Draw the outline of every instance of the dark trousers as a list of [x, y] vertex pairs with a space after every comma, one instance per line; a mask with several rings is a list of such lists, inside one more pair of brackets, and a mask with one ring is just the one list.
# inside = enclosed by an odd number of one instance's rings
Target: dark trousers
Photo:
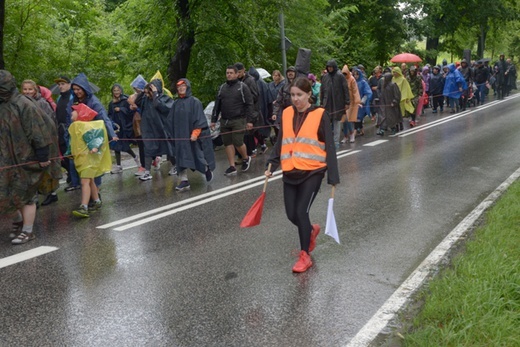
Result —
[[292, 223], [298, 227], [301, 249], [307, 252], [309, 251], [310, 238], [312, 227], [309, 216], [309, 210], [316, 196], [319, 191], [324, 174], [314, 174], [301, 183], [296, 185], [284, 183], [284, 200], [287, 217]]
[[432, 101], [433, 109], [436, 110], [438, 106], [439, 107], [443, 107], [444, 100], [444, 96], [442, 95], [435, 95], [434, 97], [433, 95]]

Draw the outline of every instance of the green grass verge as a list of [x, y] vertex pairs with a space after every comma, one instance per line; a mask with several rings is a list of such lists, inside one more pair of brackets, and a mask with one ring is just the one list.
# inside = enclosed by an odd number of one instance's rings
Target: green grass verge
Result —
[[505, 346], [510, 347], [520, 346], [520, 182], [515, 182], [486, 215], [484, 225], [476, 230], [473, 238], [467, 242], [464, 252], [454, 258], [451, 266], [430, 282], [427, 288], [418, 297], [425, 302], [413, 321], [410, 330], [404, 334], [403, 346]]

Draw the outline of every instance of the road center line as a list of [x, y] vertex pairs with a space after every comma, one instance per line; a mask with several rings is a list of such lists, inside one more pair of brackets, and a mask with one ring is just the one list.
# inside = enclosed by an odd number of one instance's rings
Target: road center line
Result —
[[17, 254], [0, 259], [0, 268], [2, 268], [34, 258], [60, 249], [56, 247], [45, 246], [41, 246], [18, 254]]
[[383, 143], [390, 141], [388, 140], [375, 140], [377, 141], [370, 142], [363, 145], [364, 146], [369, 146], [371, 147], [376, 146]]
[[405, 133], [393, 135], [400, 137], [405, 137], [431, 128], [451, 121], [460, 118], [467, 116], [494, 106], [501, 103], [511, 100], [520, 96], [520, 93], [515, 95], [508, 98], [508, 99], [496, 101], [492, 103], [484, 105], [477, 109], [464, 113], [451, 116], [448, 118], [446, 117], [435, 122], [428, 123], [423, 126], [411, 129], [411, 130]]
[[[210, 192], [199, 195], [180, 201], [167, 205], [151, 210], [126, 218], [96, 227], [99, 229], [106, 229], [117, 225], [122, 224], [164, 211], [168, 210], [196, 201], [204, 199], [211, 196], [226, 192], [230, 190], [259, 181], [263, 181], [265, 177], [264, 176], [260, 176], [239, 183]], [[281, 173], [280, 172], [276, 172], [272, 174], [275, 176]]]
[[[216, 200], [244, 191], [264, 184], [265, 176], [259, 176], [259, 177], [234, 185], [231, 189], [228, 187], [209, 193], [200, 195], [197, 199], [189, 199], [152, 210], [121, 220], [97, 227], [97, 228], [104, 229], [136, 220], [135, 222], [123, 225], [114, 229], [114, 230], [121, 231], [172, 215], [192, 208], [197, 207]], [[342, 152], [338, 159], [347, 156], [360, 152], [360, 150], [355, 151], [347, 150]], [[276, 171], [273, 176], [269, 181], [277, 180], [282, 178], [281, 171]], [[150, 216], [148, 218], [140, 219], [147, 216]], [[166, 212], [159, 213], [159, 212], [164, 211]]]
[[412, 296], [418, 291], [431, 275], [436, 273], [440, 263], [445, 259], [454, 245], [465, 238], [471, 227], [478, 219], [509, 187], [513, 183], [520, 177], [520, 167], [487, 197], [455, 227], [401, 285], [347, 345], [345, 347], [362, 347], [369, 346], [386, 328], [389, 323], [394, 320], [405, 305], [410, 301]]

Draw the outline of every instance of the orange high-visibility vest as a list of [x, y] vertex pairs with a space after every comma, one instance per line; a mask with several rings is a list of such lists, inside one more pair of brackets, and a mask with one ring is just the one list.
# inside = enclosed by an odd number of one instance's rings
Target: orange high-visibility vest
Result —
[[310, 171], [326, 167], [326, 158], [325, 143], [318, 140], [318, 131], [324, 111], [326, 111], [322, 108], [317, 108], [313, 111], [309, 112], [296, 137], [293, 126], [294, 110], [292, 106], [288, 106], [283, 112], [283, 134], [280, 159], [281, 163], [282, 171], [289, 171], [296, 169]]

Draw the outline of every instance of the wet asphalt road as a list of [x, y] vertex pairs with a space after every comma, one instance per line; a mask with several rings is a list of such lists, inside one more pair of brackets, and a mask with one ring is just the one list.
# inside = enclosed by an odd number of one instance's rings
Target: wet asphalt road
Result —
[[[209, 185], [196, 173], [190, 175], [191, 192], [176, 192], [173, 188], [178, 179], [168, 176], [169, 163], [165, 163], [152, 181], [140, 182], [129, 168], [121, 175], [105, 175], [102, 186], [103, 208], [89, 219], [79, 220], [70, 214], [80, 200], [80, 192], [59, 192], [59, 202], [39, 209], [35, 230], [37, 239], [25, 245], [12, 247], [7, 240], [11, 222], [3, 217], [0, 247], [0, 259], [42, 246], [58, 247], [53, 252], [0, 269], [0, 346], [344, 346], [440, 241], [477, 205], [520, 166], [519, 100], [515, 95], [498, 104], [494, 102], [455, 116], [448, 114], [432, 115], [429, 108], [416, 128], [393, 137], [376, 138], [373, 123], [366, 124], [366, 135], [352, 144], [342, 145], [338, 153], [342, 182], [336, 189], [334, 210], [342, 244], [338, 245], [329, 237], [321, 234], [312, 257], [315, 265], [306, 273], [297, 275], [290, 272], [298, 252], [297, 230], [285, 217], [281, 179], [272, 179], [268, 186], [261, 226], [241, 230], [238, 224], [262, 190], [265, 155], [253, 159], [251, 170], [231, 178], [222, 175], [226, 167], [223, 150], [216, 152], [218, 162], [214, 181]], [[325, 225], [330, 186], [324, 184], [310, 212], [313, 222]]]

